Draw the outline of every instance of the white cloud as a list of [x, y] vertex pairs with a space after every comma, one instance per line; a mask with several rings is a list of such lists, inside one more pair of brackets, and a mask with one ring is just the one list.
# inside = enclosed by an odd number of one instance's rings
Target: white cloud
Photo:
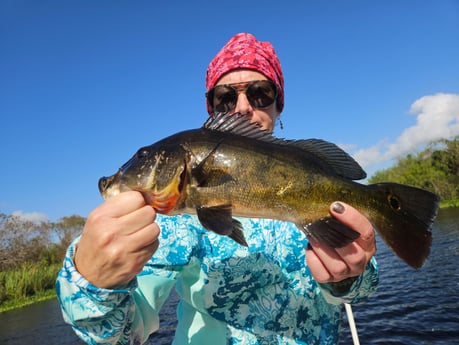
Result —
[[453, 137], [459, 135], [459, 94], [449, 94], [439, 93], [434, 95], [425, 96], [415, 101], [410, 108], [410, 113], [416, 115], [417, 119], [416, 124], [404, 130], [394, 143], [381, 142], [369, 148], [356, 151], [353, 155], [356, 160], [364, 167], [388, 161], [408, 153], [416, 151], [419, 147], [432, 141], [444, 138], [448, 139]]
[[13, 212], [12, 215], [13, 216], [25, 221], [29, 221], [35, 223], [35, 224], [39, 224], [43, 222], [47, 222], [49, 219], [47, 215], [42, 213], [36, 212], [32, 212], [26, 213], [22, 211], [18, 210]]

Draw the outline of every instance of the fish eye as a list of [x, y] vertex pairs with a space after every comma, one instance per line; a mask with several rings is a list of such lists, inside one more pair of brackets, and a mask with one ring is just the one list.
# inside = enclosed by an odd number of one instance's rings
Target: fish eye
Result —
[[400, 211], [401, 207], [401, 205], [400, 201], [396, 196], [392, 195], [388, 195], [387, 199], [392, 209], [396, 211]]

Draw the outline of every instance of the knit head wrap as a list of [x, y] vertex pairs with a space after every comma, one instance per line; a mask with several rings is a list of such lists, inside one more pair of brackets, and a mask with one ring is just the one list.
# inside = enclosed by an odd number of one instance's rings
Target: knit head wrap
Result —
[[[239, 33], [232, 37], [218, 53], [210, 63], [207, 70], [206, 79], [206, 90], [208, 91], [215, 86], [219, 79], [225, 74], [234, 70], [241, 69], [248, 69], [256, 71], [264, 75], [278, 86], [278, 91], [277, 106], [280, 113], [283, 109], [284, 103], [284, 81], [283, 74], [279, 59], [271, 43], [258, 41], [253, 35], [246, 33]], [[207, 105], [208, 113], [213, 114], [213, 110]]]

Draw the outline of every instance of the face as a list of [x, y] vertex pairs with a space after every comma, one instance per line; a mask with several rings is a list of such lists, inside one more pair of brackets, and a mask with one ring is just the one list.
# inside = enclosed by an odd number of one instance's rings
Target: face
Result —
[[[266, 108], [256, 108], [252, 106], [248, 100], [245, 92], [238, 92], [238, 96], [236, 106], [231, 112], [231, 114], [238, 113], [245, 114], [251, 118], [251, 122], [260, 124], [261, 128], [272, 132], [274, 128], [276, 118], [280, 115], [275, 102]], [[216, 85], [243, 83], [258, 80], [267, 80], [267, 78], [262, 74], [258, 72], [249, 70], [236, 70], [224, 75], [217, 83]]]

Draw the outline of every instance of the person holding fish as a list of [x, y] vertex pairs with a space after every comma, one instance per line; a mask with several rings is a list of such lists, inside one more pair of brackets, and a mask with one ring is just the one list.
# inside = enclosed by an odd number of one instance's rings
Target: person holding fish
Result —
[[[189, 154], [175, 165], [172, 158], [155, 153], [157, 171], [146, 176], [133, 171], [138, 161], [147, 162], [153, 156], [148, 148], [142, 149], [111, 178], [101, 179], [100, 188], [106, 200], [89, 215], [82, 234], [69, 248], [56, 284], [57, 294], [66, 320], [83, 340], [91, 344], [143, 344], [159, 327], [159, 312], [174, 286], [180, 297], [177, 313], [178, 321], [173, 344], [337, 344], [343, 303], [360, 303], [375, 291], [378, 283], [378, 272], [374, 255], [376, 251], [374, 228], [368, 218], [344, 201], [327, 202], [323, 219], [306, 224], [269, 218], [261, 205], [259, 212], [242, 208], [251, 187], [243, 187], [230, 202], [216, 200], [227, 191], [221, 188], [237, 180], [217, 164], [224, 165], [219, 152], [227, 146], [226, 135], [263, 138], [263, 143], [273, 130], [284, 105], [284, 81], [280, 62], [271, 43], [258, 41], [252, 34], [241, 33], [232, 37], [210, 63], [206, 75], [206, 103], [210, 118], [199, 134], [196, 147], [192, 139], [179, 146]], [[351, 179], [359, 179], [365, 176], [349, 156], [346, 165], [352, 167]], [[204, 146], [204, 138], [210, 130], [218, 139], [210, 149]], [[273, 198], [289, 195], [292, 183], [277, 189]], [[297, 150], [309, 145], [312, 152], [325, 143], [305, 140]], [[152, 185], [152, 178], [157, 178], [155, 192], [147, 192], [141, 185]], [[268, 157], [264, 162], [266, 169], [272, 169]], [[167, 174], [168, 180], [159, 181], [161, 174]], [[135, 176], [143, 181], [126, 182]], [[289, 209], [284, 207], [283, 212], [288, 220]], [[333, 146], [326, 146], [330, 150], [342, 153]], [[165, 139], [161, 153], [169, 142]]]

